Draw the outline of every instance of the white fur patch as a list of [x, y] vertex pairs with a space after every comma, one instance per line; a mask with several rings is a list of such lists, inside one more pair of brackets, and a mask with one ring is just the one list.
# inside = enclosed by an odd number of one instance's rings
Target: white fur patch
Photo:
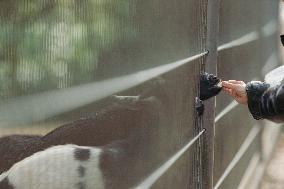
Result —
[[[3, 174], [8, 175], [9, 182], [17, 189], [87, 189], [104, 189], [104, 183], [102, 174], [99, 167], [99, 161], [101, 150], [102, 149], [90, 147], [83, 147], [75, 145], [62, 145], [58, 146], [52, 147], [40, 152], [38, 152], [31, 156], [15, 164], [8, 172]], [[90, 149], [90, 158], [86, 161], [79, 161], [74, 158], [74, 150], [79, 148], [82, 149]], [[78, 171], [78, 167], [82, 166], [85, 168], [83, 177]]]

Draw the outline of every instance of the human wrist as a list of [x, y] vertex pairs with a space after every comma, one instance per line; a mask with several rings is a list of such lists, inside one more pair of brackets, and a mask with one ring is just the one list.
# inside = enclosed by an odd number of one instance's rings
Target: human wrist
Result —
[[253, 117], [258, 120], [263, 118], [262, 112], [261, 109], [261, 98], [263, 94], [270, 86], [269, 84], [264, 82], [258, 81], [251, 81], [246, 84], [246, 88], [245, 88], [247, 95], [247, 101], [248, 107]]

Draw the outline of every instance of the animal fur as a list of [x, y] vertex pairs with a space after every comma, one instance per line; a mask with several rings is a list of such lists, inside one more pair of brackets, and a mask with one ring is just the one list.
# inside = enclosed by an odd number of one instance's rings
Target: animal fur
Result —
[[[113, 189], [111, 188], [122, 189], [129, 188], [135, 184], [149, 172], [159, 162], [159, 158], [155, 158], [155, 147], [149, 146], [145, 146], [145, 143], [152, 143], [151, 140], [155, 140], [157, 136], [157, 128], [160, 122], [161, 110], [169, 111], [172, 108], [161, 108], [161, 99], [169, 102], [161, 89], [156, 88], [159, 98], [143, 94], [137, 97], [114, 97], [114, 101], [113, 105], [106, 108], [90, 117], [81, 119], [62, 126], [54, 130], [43, 137], [37, 136], [35, 140], [30, 140], [21, 146], [13, 145], [13, 136], [0, 139], [0, 152], [5, 153], [9, 160], [5, 159], [0, 156], [0, 171], [7, 171], [0, 176], [0, 189], [57, 189], [58, 186], [61, 189], [88, 189], [99, 188]], [[81, 162], [74, 159], [74, 152], [75, 148], [91, 149], [93, 159], [97, 161], [97, 164], [89, 164], [86, 161]], [[93, 168], [95, 172], [89, 175], [94, 180], [82, 183], [80, 179], [80, 175], [88, 174], [86, 167]], [[8, 138], [11, 142], [8, 146], [15, 148], [15, 153], [11, 155], [5, 143]], [[79, 166], [82, 164], [88, 164], [83, 167]], [[125, 142], [113, 142], [121, 140]], [[81, 146], [93, 146], [91, 147], [79, 147]], [[146, 93], [153, 94], [152, 91]], [[21, 143], [20, 137], [18, 142]]]
[[41, 145], [41, 136], [39, 135], [9, 135], [11, 136], [7, 136], [0, 138], [0, 174], [5, 171], [9, 169], [13, 164], [30, 155], [38, 151], [38, 147], [42, 146]]
[[60, 146], [56, 146], [34, 154], [32, 156], [28, 157], [12, 166], [9, 170], [0, 176], [0, 189], [95, 189], [105, 189], [102, 173], [99, 167], [100, 157], [102, 150], [99, 148], [85, 147], [74, 145], [62, 145]]
[[122, 189], [131, 188], [143, 175], [135, 175], [138, 162], [143, 162], [141, 158], [139, 158], [141, 147], [147, 138], [148, 137], [139, 137], [133, 136], [126, 140], [113, 142], [108, 145], [101, 147], [90, 147], [74, 145], [70, 144], [51, 147], [43, 151], [37, 152], [13, 165], [8, 171], [1, 174], [0, 177], [0, 189], [115, 189]]
[[147, 130], [144, 126], [149, 127], [158, 123], [159, 117], [159, 112], [156, 110], [159, 105], [158, 101], [155, 97], [151, 97], [143, 99], [130, 97], [126, 99], [121, 99], [113, 105], [97, 113], [93, 117], [84, 118], [62, 126], [52, 131], [43, 137], [39, 136], [29, 136], [13, 135], [0, 138], [0, 173], [6, 171], [14, 164], [25, 158], [30, 156], [35, 153], [56, 145], [73, 144], [84, 146], [102, 146], [111, 143], [112, 141], [125, 139], [134, 133], [144, 133], [140, 130]]

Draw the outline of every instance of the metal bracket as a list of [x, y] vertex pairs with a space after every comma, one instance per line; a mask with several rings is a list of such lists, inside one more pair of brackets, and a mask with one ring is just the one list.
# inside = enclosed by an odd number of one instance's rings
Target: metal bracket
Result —
[[198, 116], [202, 116], [204, 111], [204, 106], [203, 101], [198, 98], [200, 97], [196, 97], [195, 100], [195, 109], [197, 112]]

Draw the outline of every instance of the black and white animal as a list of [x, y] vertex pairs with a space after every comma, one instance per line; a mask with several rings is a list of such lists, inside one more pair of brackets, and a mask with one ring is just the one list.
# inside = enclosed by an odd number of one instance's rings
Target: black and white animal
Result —
[[100, 159], [103, 149], [91, 147], [85, 147], [74, 145], [60, 145], [52, 147], [40, 152], [38, 152], [29, 157], [28, 157], [12, 166], [9, 170], [0, 176], [0, 189], [104, 189], [105, 187], [102, 171], [100, 169]]
[[43, 151], [38, 152], [13, 165], [8, 171], [1, 174], [0, 177], [0, 189], [123, 189], [130, 188], [139, 181], [145, 172], [135, 175], [137, 172], [137, 165], [143, 161], [140, 157], [139, 159], [141, 147], [147, 138], [139, 138], [133, 137], [123, 141], [116, 141], [108, 145], [101, 147], [91, 147], [74, 145], [70, 144], [51, 147]]
[[159, 118], [159, 112], [155, 110], [159, 104], [157, 99], [154, 97], [150, 97], [143, 99], [139, 97], [123, 97], [117, 96], [114, 104], [98, 112], [93, 116], [85, 118], [63, 125], [44, 136], [26, 135], [13, 135], [0, 138], [0, 174], [5, 171], [6, 171], [15, 163], [35, 153], [56, 145], [73, 144], [84, 146], [103, 146], [112, 142], [112, 141], [125, 139], [135, 132], [137, 133], [157, 123]]
[[[32, 136], [27, 140], [21, 144], [23, 138], [16, 136], [11, 136], [0, 138], [0, 152], [5, 154], [8, 159], [0, 155], [0, 170], [5, 172], [0, 177], [0, 189], [20, 189], [31, 189], [35, 188], [40, 189], [56, 189], [58, 183], [61, 183], [59, 188], [64, 189], [65, 186], [62, 182], [69, 184], [67, 188], [84, 189], [88, 189], [89, 185], [88, 182], [83, 182], [89, 173], [93, 180], [91, 189], [102, 187], [108, 189], [124, 189], [134, 185], [140, 179], [160, 161], [159, 158], [154, 158], [155, 146], [151, 145], [144, 145], [148, 143], [152, 144], [151, 140], [156, 140], [157, 134], [157, 129], [160, 122], [161, 116], [168, 117], [171, 116], [162, 115], [161, 110], [171, 110], [171, 108], [161, 107], [161, 99], [168, 103], [167, 96], [163, 97], [164, 93], [160, 88], [154, 88], [161, 94], [161, 98], [151, 96], [126, 97], [116, 96], [114, 104], [98, 112], [90, 117], [78, 120], [60, 127], [56, 129], [44, 136]], [[84, 154], [82, 161], [73, 154]], [[96, 172], [98, 176], [94, 175], [89, 169], [100, 170]], [[87, 163], [97, 161], [97, 165], [93, 164], [86, 165]], [[10, 148], [13, 149], [13, 153], [8, 152]], [[87, 159], [86, 154], [91, 154]], [[122, 140], [125, 142], [113, 142]], [[93, 146], [91, 147], [80, 147], [82, 146]], [[147, 158], [152, 160], [147, 162]], [[13, 145], [18, 143], [22, 145]]]
[[154, 97], [142, 98], [134, 96], [135, 97], [119, 97], [118, 95], [116, 102], [118, 102], [96, 113], [92, 116], [75, 121], [62, 126], [52, 131], [46, 135], [41, 138], [46, 148], [55, 145], [70, 144], [74, 144], [84, 146], [102, 146], [107, 144], [111, 141], [120, 140], [124, 139], [128, 137], [134, 132], [146, 126], [142, 123], [147, 119], [158, 118], [159, 112], [155, 111], [160, 102]]

